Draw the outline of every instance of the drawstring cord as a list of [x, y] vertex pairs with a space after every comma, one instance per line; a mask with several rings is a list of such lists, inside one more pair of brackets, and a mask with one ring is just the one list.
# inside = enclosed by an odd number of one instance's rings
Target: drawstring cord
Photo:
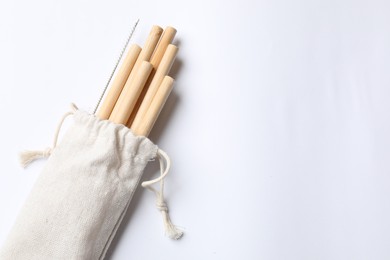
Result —
[[[161, 174], [158, 178], [148, 181], [144, 181], [141, 185], [146, 188], [153, 192], [156, 196], [156, 205], [157, 209], [161, 212], [163, 219], [164, 226], [166, 234], [169, 238], [177, 240], [183, 236], [183, 232], [176, 227], [171, 221], [169, 214], [169, 210], [167, 205], [164, 199], [164, 179], [168, 174], [171, 166], [171, 162], [169, 156], [165, 152], [158, 148], [157, 154], [160, 164], [160, 170]], [[160, 182], [160, 189], [159, 191], [152, 187], [152, 185], [159, 182]]]
[[26, 168], [29, 164], [38, 159], [44, 158], [48, 158], [57, 145], [60, 130], [61, 130], [63, 123], [65, 120], [69, 115], [73, 115], [78, 109], [76, 105], [72, 103], [71, 106], [71, 111], [68, 112], [64, 114], [59, 123], [56, 130], [52, 147], [47, 147], [46, 149], [42, 150], [27, 150], [20, 153], [20, 162], [22, 166], [22, 167]]

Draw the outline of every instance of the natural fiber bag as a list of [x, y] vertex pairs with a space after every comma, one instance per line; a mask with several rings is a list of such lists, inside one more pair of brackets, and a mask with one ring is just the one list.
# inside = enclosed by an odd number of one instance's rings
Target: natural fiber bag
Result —
[[[124, 126], [101, 120], [74, 107], [74, 111], [67, 113], [61, 121], [55, 139], [55, 144], [63, 121], [69, 114], [74, 114], [74, 122], [63, 138], [59, 145], [41, 152], [33, 152], [25, 153], [23, 157], [23, 163], [27, 164], [38, 157], [49, 157], [48, 161], [33, 188], [18, 217], [0, 253], [0, 259], [68, 259], [103, 259], [107, 250], [126, 211], [146, 165], [151, 159], [159, 157], [162, 172], [160, 178], [149, 182], [144, 182], [143, 186], [151, 189], [157, 194], [157, 205], [163, 216], [167, 233], [171, 238], [178, 239], [183, 234], [173, 226], [169, 219], [167, 206], [164, 201], [162, 192], [163, 180], [169, 169], [169, 157], [146, 137], [134, 136], [130, 130]], [[160, 191], [155, 190], [149, 185], [161, 181], [161, 187]]]

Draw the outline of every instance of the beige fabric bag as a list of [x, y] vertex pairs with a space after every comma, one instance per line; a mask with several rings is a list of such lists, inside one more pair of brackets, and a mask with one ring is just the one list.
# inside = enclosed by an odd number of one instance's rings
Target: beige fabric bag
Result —
[[[74, 122], [59, 145], [51, 150], [30, 154], [27, 162], [42, 156], [50, 156], [41, 174], [36, 182], [7, 239], [0, 252], [0, 259], [16, 260], [21, 259], [103, 259], [105, 254], [126, 211], [146, 165], [152, 159], [156, 157], [163, 159], [164, 153], [147, 138], [134, 136], [128, 128], [106, 121], [102, 121], [91, 115], [75, 109], [74, 113]], [[157, 195], [159, 207], [163, 215], [168, 235], [172, 238], [178, 239], [183, 234], [175, 228], [169, 220], [168, 211], [163, 199], [162, 190], [158, 191], [152, 189]], [[167, 172], [169, 165], [164, 168], [164, 162], [160, 160], [162, 168], [162, 176], [154, 181], [143, 183], [144, 188], [158, 181], [162, 182]]]

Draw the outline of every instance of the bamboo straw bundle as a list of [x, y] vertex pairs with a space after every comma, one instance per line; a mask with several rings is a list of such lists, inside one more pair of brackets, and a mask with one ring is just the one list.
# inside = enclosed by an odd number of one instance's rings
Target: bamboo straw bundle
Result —
[[121, 66], [97, 114], [99, 118], [111, 121], [115, 123], [125, 125], [131, 129], [135, 135], [148, 136], [172, 89], [174, 79], [168, 76], [178, 51], [178, 47], [172, 44], [177, 30], [172, 27], [168, 27], [164, 30], [158, 26], [153, 26], [143, 48], [135, 44], [132, 45], [123, 61]]
[[[125, 51], [121, 52], [120, 58], [114, 69], [117, 73], [98, 112], [97, 117], [79, 109], [72, 103], [71, 109], [61, 119], [54, 135], [53, 146], [43, 150], [23, 151], [20, 156], [21, 165], [25, 167], [37, 159], [50, 157], [35, 185], [4, 245], [0, 250], [0, 259], [31, 259], [31, 255], [38, 259], [103, 259], [119, 227], [148, 162], [158, 157], [161, 172], [158, 178], [142, 182], [141, 186], [152, 191], [156, 197], [156, 207], [161, 212], [165, 233], [169, 238], [180, 239], [184, 233], [172, 223], [164, 196], [164, 182], [171, 166], [170, 158], [164, 151], [147, 138], [172, 89], [174, 79], [168, 75], [179, 49], [171, 43], [177, 31], [169, 26], [165, 30], [154, 25], [143, 48], [135, 44], [130, 47], [118, 71], [116, 69]], [[72, 114], [74, 121], [61, 141], [57, 145], [59, 133], [66, 118]], [[135, 135], [131, 134], [128, 130], [116, 124], [127, 125]], [[124, 51], [131, 37], [131, 33], [125, 45]], [[153, 187], [156, 183], [160, 183], [159, 188]], [[98, 118], [111, 121], [103, 121]], [[100, 98], [97, 107], [102, 99]]]

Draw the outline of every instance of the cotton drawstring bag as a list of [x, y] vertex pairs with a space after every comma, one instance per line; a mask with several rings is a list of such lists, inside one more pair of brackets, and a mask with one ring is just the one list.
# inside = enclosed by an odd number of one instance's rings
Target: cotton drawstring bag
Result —
[[[134, 135], [129, 129], [122, 125], [115, 124], [106, 120], [101, 120], [92, 115], [79, 110], [73, 104], [72, 111], [64, 115], [57, 130], [53, 147], [42, 151], [25, 152], [21, 157], [22, 162], [25, 166], [39, 157], [48, 157], [47, 163], [39, 176], [3, 246], [0, 252], [0, 259], [5, 260], [34, 259], [103, 259], [112, 240], [124, 216], [147, 163], [155, 158], [160, 160], [161, 176], [155, 180], [143, 182], [142, 186], [151, 190], [156, 194], [157, 202], [157, 208], [161, 211], [167, 235], [174, 239], [178, 239], [184, 234], [171, 223], [168, 213], [168, 209], [163, 197], [164, 179], [170, 169], [170, 161], [167, 155], [147, 138]], [[74, 121], [63, 137], [60, 144], [56, 145], [59, 131], [64, 120], [68, 115], [73, 115]], [[151, 185], [160, 181], [160, 190], [154, 189]]]

